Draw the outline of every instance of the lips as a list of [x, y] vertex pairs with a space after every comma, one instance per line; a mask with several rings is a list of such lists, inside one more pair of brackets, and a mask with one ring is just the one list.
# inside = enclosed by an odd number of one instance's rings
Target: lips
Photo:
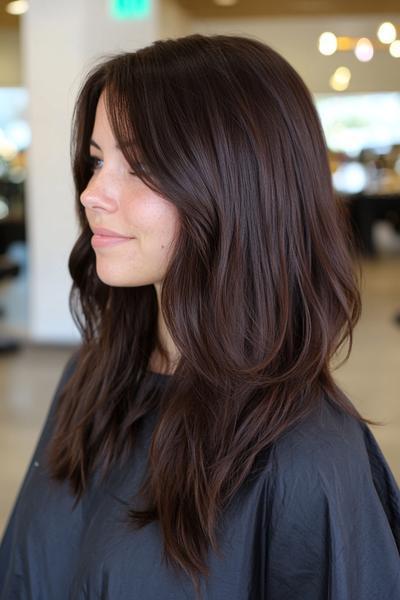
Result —
[[113, 238], [132, 239], [133, 236], [128, 236], [112, 230], [105, 228], [95, 227], [91, 229], [96, 236], [108, 237]]
[[131, 236], [127, 236], [118, 232], [104, 228], [97, 228], [92, 228], [93, 235], [91, 239], [91, 244], [94, 249], [98, 249], [110, 247], [121, 244], [126, 243], [135, 239], [135, 238]]

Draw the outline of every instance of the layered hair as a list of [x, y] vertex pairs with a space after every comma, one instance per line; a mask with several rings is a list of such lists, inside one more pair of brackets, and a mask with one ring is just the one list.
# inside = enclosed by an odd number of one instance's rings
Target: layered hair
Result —
[[[163, 538], [166, 562], [190, 575], [198, 589], [200, 578], [207, 575], [207, 550], [218, 548], [216, 529], [221, 515], [255, 467], [259, 456], [323, 400], [368, 424], [334, 380], [332, 360], [348, 341], [346, 361], [352, 348], [352, 332], [360, 316], [360, 270], [345, 205], [333, 193], [325, 141], [313, 99], [298, 73], [276, 52], [259, 40], [236, 36], [194, 34], [177, 39], [160, 40], [141, 50], [104, 57], [88, 74], [78, 96], [73, 119], [72, 158], [80, 234], [70, 254], [69, 267], [73, 282], [70, 298], [71, 311], [83, 337], [74, 372], [59, 396], [54, 434], [47, 449], [53, 478], [69, 482], [77, 500], [84, 494], [93, 470], [99, 465], [104, 474], [134, 446], [140, 421], [159, 402], [159, 415], [151, 439], [147, 474], [141, 490], [145, 508], [131, 507], [128, 518], [135, 528], [158, 519]], [[112, 131], [128, 162], [145, 184], [177, 207], [181, 229], [162, 285], [161, 310], [181, 360], [160, 393], [138, 402], [138, 392], [154, 349], [164, 352], [157, 337], [158, 304], [154, 286], [114, 287], [104, 284], [97, 276], [89, 226], [79, 199], [91, 176], [89, 147], [99, 95], [104, 91]]]

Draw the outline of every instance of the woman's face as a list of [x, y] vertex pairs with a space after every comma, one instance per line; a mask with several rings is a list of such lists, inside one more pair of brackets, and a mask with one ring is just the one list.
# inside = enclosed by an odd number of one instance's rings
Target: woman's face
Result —
[[[94, 234], [91, 241], [96, 257], [96, 268], [99, 278], [105, 283], [111, 286], [128, 287], [162, 283], [173, 248], [173, 243], [178, 231], [178, 212], [175, 206], [149, 188], [134, 174], [119, 148], [112, 132], [106, 112], [103, 92], [100, 97], [97, 107], [90, 149], [93, 163], [93, 173], [80, 198], [90, 227]], [[116, 237], [101, 235], [104, 229], [110, 230]]]

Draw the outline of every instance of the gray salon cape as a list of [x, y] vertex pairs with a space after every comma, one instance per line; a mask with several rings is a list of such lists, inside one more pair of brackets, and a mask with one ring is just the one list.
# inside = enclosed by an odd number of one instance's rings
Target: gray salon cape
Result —
[[[201, 581], [204, 600], [400, 600], [400, 496], [399, 489], [370, 429], [323, 401], [306, 419], [287, 432], [271, 448], [265, 466], [243, 486], [225, 513], [218, 530], [222, 556], [209, 552], [210, 577]], [[144, 418], [138, 442], [127, 465], [115, 468], [104, 483], [92, 486], [73, 510], [74, 499], [66, 485], [49, 480], [43, 452], [52, 430], [55, 407], [60, 390], [72, 372], [74, 363], [71, 359], [64, 369], [46, 421], [7, 525], [0, 549], [0, 600], [194, 600], [195, 595], [191, 580], [167, 567], [162, 560], [162, 539], [158, 521], [133, 532], [125, 524], [126, 512], [144, 476], [150, 437], [155, 424], [155, 413], [150, 413]], [[143, 388], [167, 381], [168, 376], [147, 372]]]

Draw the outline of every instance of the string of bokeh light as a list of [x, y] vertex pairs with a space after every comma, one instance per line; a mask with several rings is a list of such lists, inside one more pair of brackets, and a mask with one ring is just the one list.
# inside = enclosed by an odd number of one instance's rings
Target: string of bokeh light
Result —
[[[385, 22], [380, 24], [377, 30], [377, 39], [372, 39], [365, 37], [336, 36], [333, 32], [325, 32], [320, 35], [318, 42], [319, 53], [329, 57], [337, 52], [353, 52], [358, 60], [365, 63], [371, 61], [374, 56], [376, 50], [383, 50], [388, 51], [393, 58], [400, 58], [400, 40], [397, 36], [397, 32], [400, 28], [396, 28], [394, 24], [390, 22]], [[347, 89], [349, 85], [351, 77], [351, 71], [346, 67], [338, 67], [329, 80], [331, 88], [337, 91], [343, 91]]]
[[400, 39], [397, 39], [397, 31], [395, 26], [389, 22], [384, 22], [378, 27], [377, 34], [377, 39], [371, 39], [367, 37], [355, 38], [357, 37], [337, 36], [331, 32], [325, 32], [320, 35], [318, 43], [318, 47], [321, 54], [328, 56], [332, 55], [336, 52], [353, 52], [359, 61], [364, 62], [370, 61], [373, 57], [376, 50], [388, 50], [391, 56], [395, 58], [400, 58]]

